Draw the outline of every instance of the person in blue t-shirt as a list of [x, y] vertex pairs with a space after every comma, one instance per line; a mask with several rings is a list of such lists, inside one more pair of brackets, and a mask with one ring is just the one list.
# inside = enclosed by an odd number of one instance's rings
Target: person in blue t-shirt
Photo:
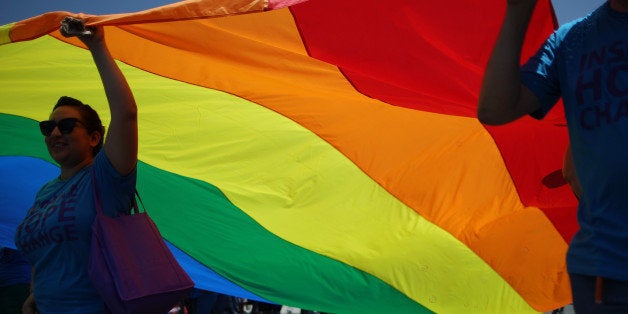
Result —
[[587, 16], [563, 25], [551, 35], [533, 57], [521, 68], [519, 63], [522, 45], [537, 0], [507, 0], [506, 16], [485, 73], [479, 99], [478, 118], [482, 123], [494, 125], [506, 124], [527, 114], [541, 120], [562, 96], [576, 178], [581, 188], [577, 215], [580, 228], [571, 241], [567, 255], [567, 267], [570, 277], [575, 311], [579, 313], [603, 312], [614, 311], [628, 314], [628, 213], [628, 0], [609, 0]]
[[86, 28], [81, 20], [68, 18], [62, 23], [61, 32], [66, 37], [77, 36], [89, 49], [100, 75], [109, 105], [111, 120], [105, 142], [104, 129], [96, 110], [76, 99], [64, 96], [59, 99], [48, 119], [39, 123], [50, 156], [60, 165], [60, 176], [45, 184], [38, 192], [34, 203], [15, 232], [15, 244], [32, 266], [32, 292], [22, 307], [23, 313], [82, 313], [104, 313], [106, 309], [103, 301], [93, 285], [87, 271], [91, 236], [91, 226], [95, 216], [93, 175], [101, 197], [103, 210], [110, 216], [129, 210], [134, 197], [138, 146], [137, 109], [133, 95], [123, 75], [107, 49], [102, 28]]

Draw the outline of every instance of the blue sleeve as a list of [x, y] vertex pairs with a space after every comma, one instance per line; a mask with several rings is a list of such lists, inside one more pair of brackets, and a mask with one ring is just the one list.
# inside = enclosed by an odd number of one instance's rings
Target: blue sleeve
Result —
[[110, 162], [102, 149], [94, 159], [94, 170], [96, 174], [96, 178], [101, 200], [106, 215], [114, 216], [118, 213], [128, 213], [135, 196], [137, 169], [135, 169], [128, 175], [124, 176], [120, 175]]
[[541, 108], [530, 114], [533, 118], [542, 119], [551, 109], [561, 97], [560, 87], [557, 70], [557, 62], [556, 58], [559, 42], [557, 32], [550, 36], [539, 50], [525, 63], [520, 72], [521, 76], [522, 84], [532, 91], [536, 95], [540, 102]]

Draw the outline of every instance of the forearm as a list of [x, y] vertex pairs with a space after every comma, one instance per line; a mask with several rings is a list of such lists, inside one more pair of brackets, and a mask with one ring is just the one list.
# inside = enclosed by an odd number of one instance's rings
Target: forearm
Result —
[[488, 124], [503, 124], [514, 120], [529, 112], [529, 105], [522, 102], [522, 90], [520, 70], [521, 51], [526, 33], [534, 8], [535, 1], [530, 1], [521, 3], [508, 5], [505, 19], [492, 53], [486, 67], [479, 98], [478, 117], [481, 122]]
[[136, 119], [137, 111], [135, 100], [128, 83], [123, 74], [108, 50], [104, 41], [93, 44], [89, 47], [95, 63], [99, 72], [108, 102], [111, 110], [112, 120], [119, 117], [114, 116], [119, 114], [121, 118]]
[[25, 314], [33, 314], [37, 313], [37, 308], [35, 300], [33, 290], [34, 292], [34, 280], [35, 270], [36, 269], [32, 268], [31, 275], [30, 294], [24, 302], [22, 306], [22, 313]]
[[566, 150], [563, 162], [563, 166], [562, 173], [565, 180], [570, 186], [575, 196], [579, 199], [582, 193], [582, 188], [576, 174], [575, 167], [573, 161], [573, 157], [570, 144]]

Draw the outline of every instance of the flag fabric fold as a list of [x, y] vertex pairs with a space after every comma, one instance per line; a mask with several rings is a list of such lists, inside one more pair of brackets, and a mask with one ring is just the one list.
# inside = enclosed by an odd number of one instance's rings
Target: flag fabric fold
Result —
[[[138, 188], [149, 212], [200, 288], [308, 309], [337, 313], [429, 312], [460, 313], [519, 313], [551, 310], [571, 302], [564, 255], [575, 226], [575, 199], [559, 173], [567, 138], [562, 111], [557, 108], [543, 122], [525, 118], [504, 127], [485, 127], [475, 119], [475, 108], [484, 67], [503, 18], [504, 1], [438, 3], [396, 0], [384, 4], [380, 1], [195, 1], [184, 1], [136, 13], [95, 16], [55, 11], [0, 28], [0, 54], [0, 84], [5, 99], [0, 103], [0, 165], [23, 165], [16, 174], [32, 182], [45, 182], [50, 172], [28, 171], [34, 159], [43, 161], [46, 169], [53, 166], [34, 121], [46, 119], [57, 97], [67, 94], [91, 104], [108, 123], [106, 100], [88, 52], [77, 39], [60, 36], [58, 22], [68, 15], [84, 18], [89, 25], [103, 25], [108, 47], [126, 75], [138, 102], [140, 134]], [[553, 29], [550, 1], [539, 1], [522, 57], [527, 58]], [[1, 219], [2, 242], [7, 244], [14, 221], [28, 209], [27, 194], [6, 199], [14, 218]]]

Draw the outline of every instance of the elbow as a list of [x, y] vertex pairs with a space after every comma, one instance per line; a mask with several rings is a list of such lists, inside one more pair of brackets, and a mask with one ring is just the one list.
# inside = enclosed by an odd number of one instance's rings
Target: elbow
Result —
[[501, 115], [493, 110], [487, 109], [480, 104], [477, 111], [477, 117], [480, 123], [487, 125], [494, 125], [492, 126], [502, 125], [508, 123], [509, 121], [508, 119], [504, 119], [503, 115]]
[[485, 110], [482, 110], [480, 107], [477, 112], [477, 117], [480, 122], [480, 123], [488, 125], [495, 125], [495, 120], [489, 111]]

